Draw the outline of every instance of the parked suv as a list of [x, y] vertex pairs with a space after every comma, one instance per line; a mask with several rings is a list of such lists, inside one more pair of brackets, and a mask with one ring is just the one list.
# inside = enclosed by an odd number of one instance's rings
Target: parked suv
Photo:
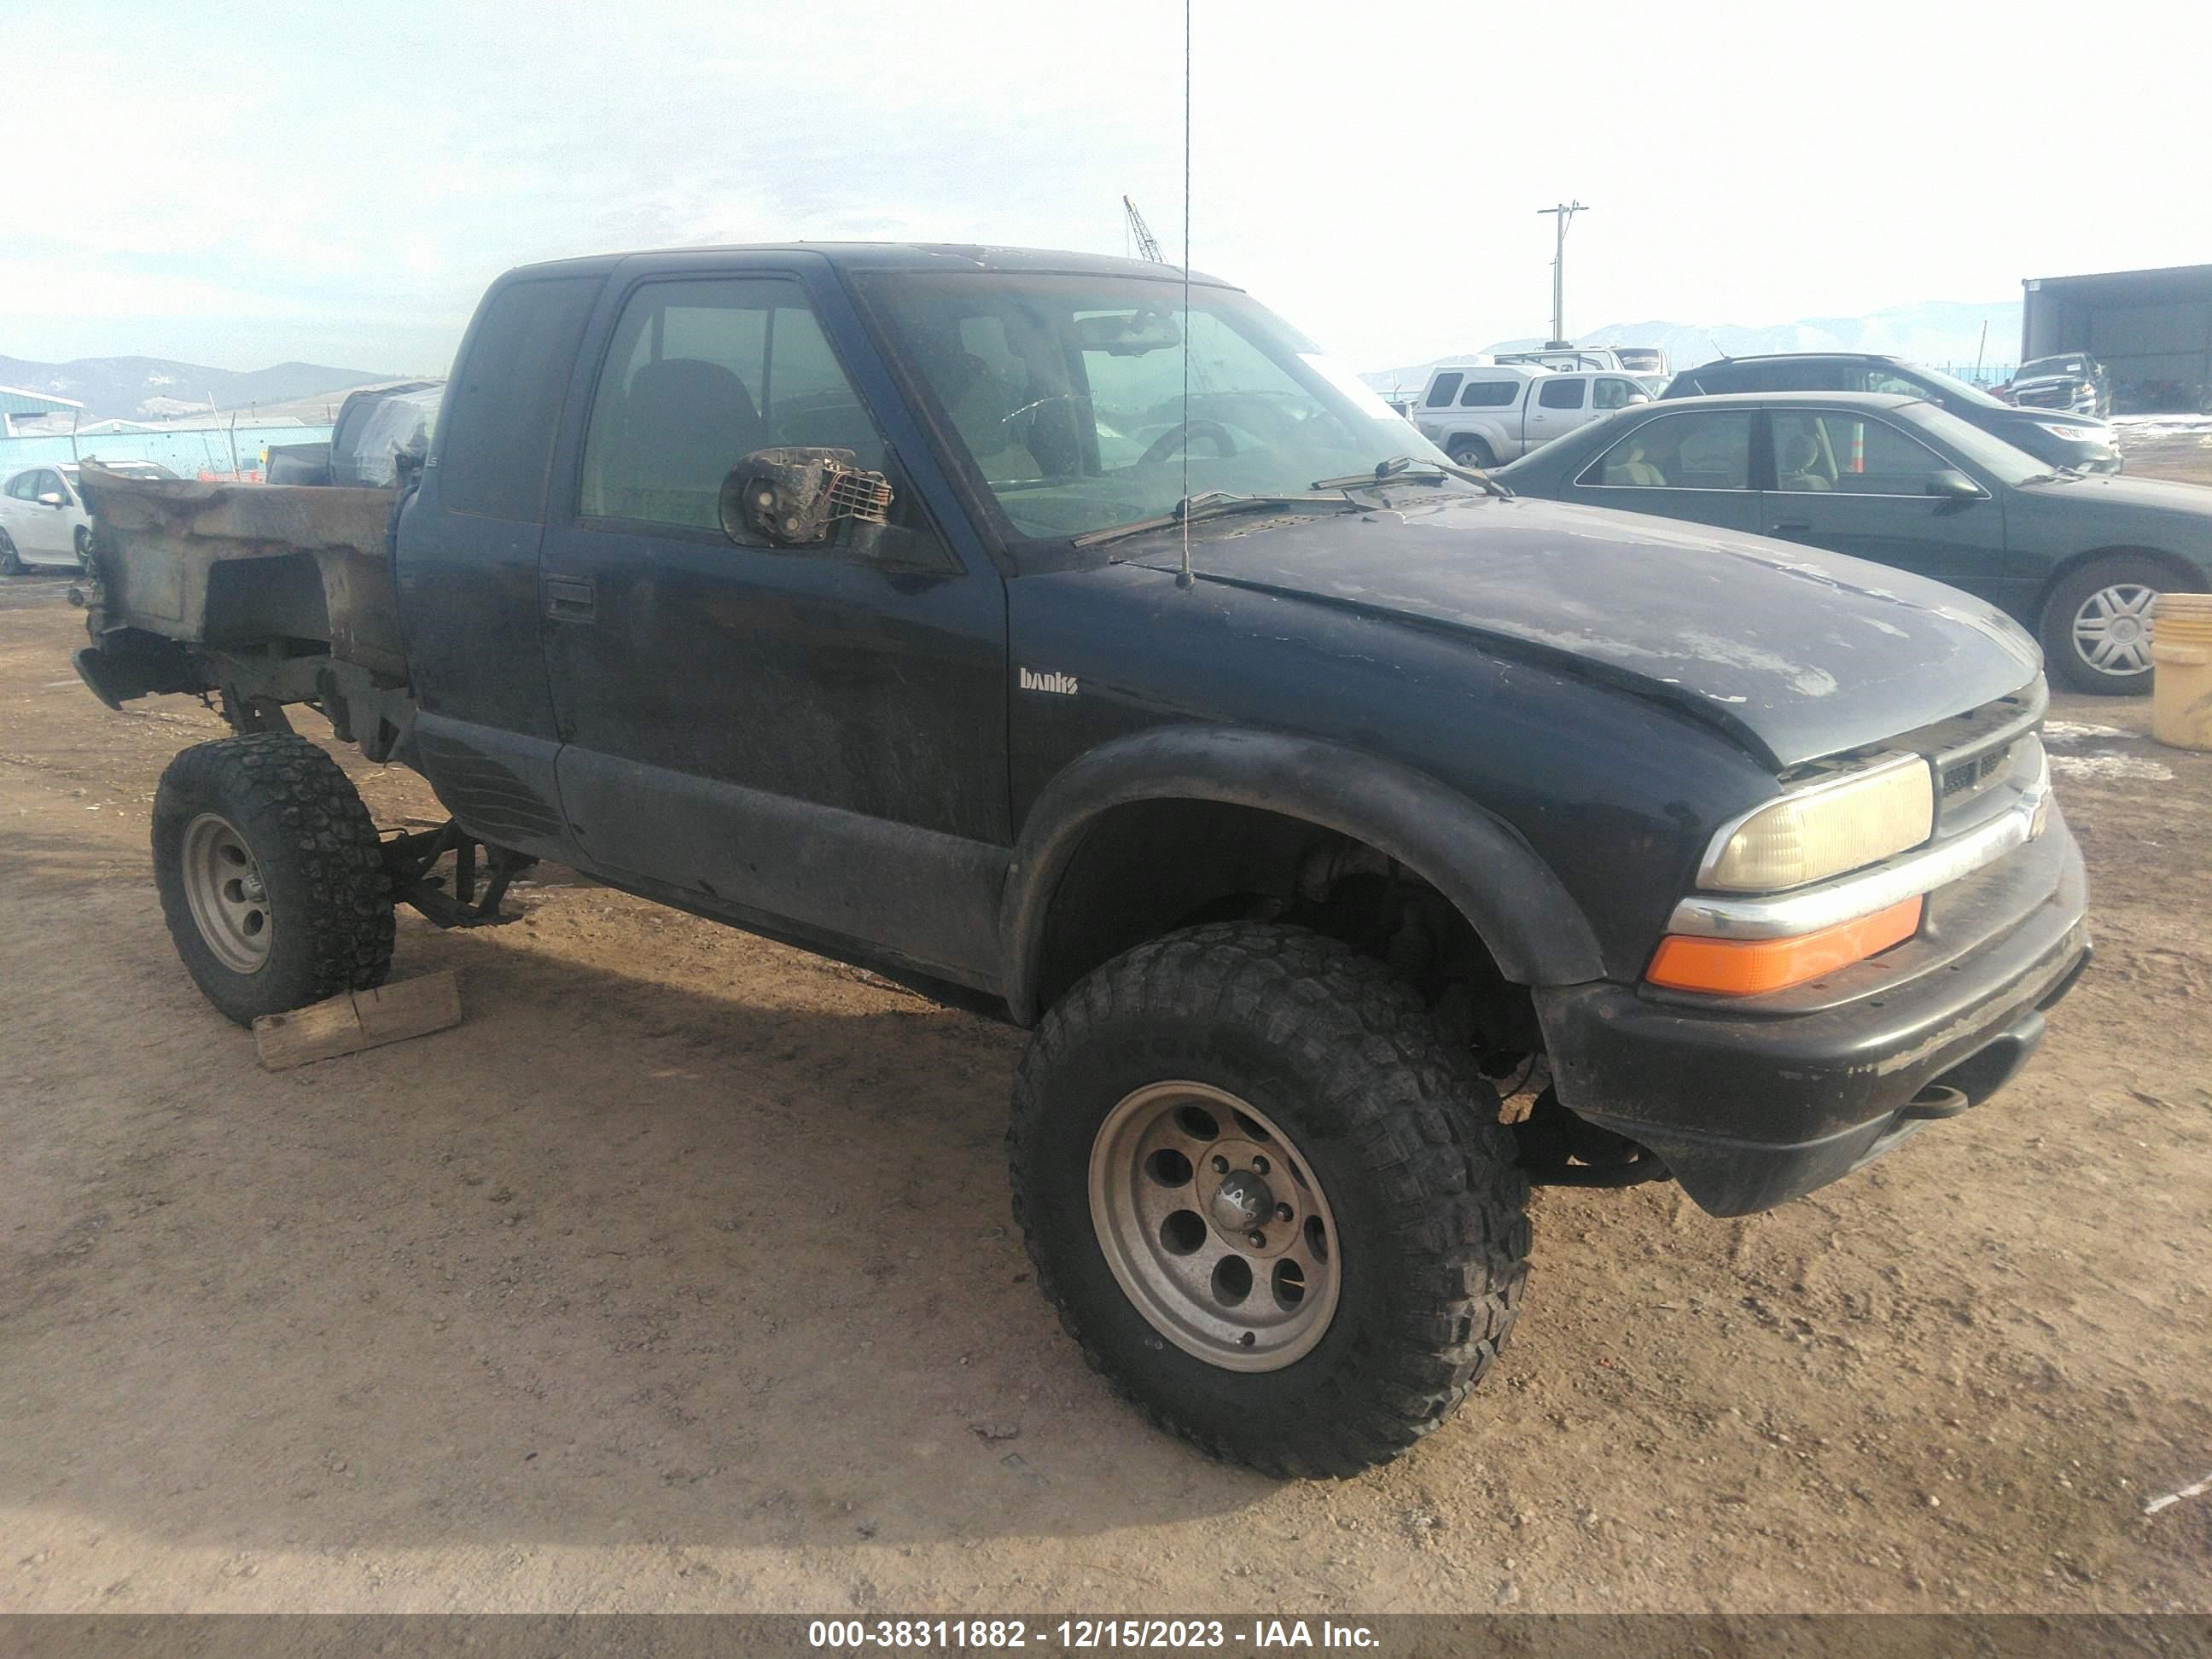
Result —
[[1677, 374], [1663, 395], [1667, 399], [1705, 394], [1802, 391], [1875, 392], [1925, 399], [2051, 465], [2086, 472], [2118, 473], [2123, 469], [2114, 428], [2094, 416], [2014, 407], [1950, 376], [1887, 356], [1838, 353], [1763, 356], [1718, 360]]
[[1612, 411], [1650, 400], [1647, 386], [1625, 373], [1558, 373], [1540, 368], [1502, 364], [1440, 368], [1433, 374], [1413, 418], [1420, 433], [1461, 465], [1482, 469], [1505, 464], [1551, 440]]
[[[1086, 1358], [1167, 1429], [1274, 1474], [1346, 1474], [1396, 1455], [1445, 1419], [1492, 1366], [1524, 1304], [1532, 1181], [1608, 1188], [1669, 1176], [1708, 1211], [1742, 1215], [1818, 1187], [1994, 1095], [2025, 1061], [2087, 956], [2081, 858], [2050, 793], [2035, 642], [1990, 605], [1916, 576], [1798, 545], [1528, 499], [1458, 471], [1295, 330], [1229, 285], [1143, 262], [988, 246], [692, 247], [527, 267], [494, 285], [465, 337], [426, 463], [392, 520], [389, 490], [104, 481], [82, 677], [103, 699], [207, 691], [237, 729], [173, 761], [152, 805], [151, 872], [183, 963], [218, 1010], [240, 1022], [377, 983], [392, 960], [395, 898], [449, 926], [495, 920], [506, 882], [536, 857], [698, 915], [811, 948], [1031, 1032], [1012, 1090], [1011, 1202], [1042, 1290]], [[422, 771], [453, 821], [384, 836], [326, 749], [289, 729], [311, 712], [372, 757]], [[866, 1094], [816, 1104], [865, 1156]], [[1498, 1082], [1526, 1091], [1508, 1126]]]

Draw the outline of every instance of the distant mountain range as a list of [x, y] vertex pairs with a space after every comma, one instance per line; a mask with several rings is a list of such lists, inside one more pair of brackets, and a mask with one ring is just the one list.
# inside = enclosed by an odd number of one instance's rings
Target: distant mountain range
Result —
[[83, 403], [86, 419], [116, 418], [147, 420], [208, 410], [210, 400], [222, 410], [246, 410], [393, 380], [394, 375], [292, 362], [255, 371], [233, 371], [172, 361], [134, 356], [88, 359], [58, 364], [0, 356], [0, 384]]
[[[1655, 346], [1666, 351], [1674, 369], [1693, 367], [1717, 357], [1796, 351], [1850, 351], [1890, 354], [1934, 367], [1972, 367], [1979, 354], [1985, 365], [2009, 364], [2016, 360], [2021, 325], [2020, 301], [1984, 303], [1941, 301], [1901, 306], [1854, 318], [1810, 318], [1759, 327], [1734, 325], [1688, 325], [1657, 320], [1607, 325], [1577, 337], [1576, 344], [1594, 347], [1623, 345]], [[1423, 384], [1438, 360], [1366, 374], [1362, 378], [1378, 390], [1412, 389]], [[1449, 356], [1492, 355], [1540, 347], [1540, 337], [1500, 341]], [[1981, 342], [1986, 323], [1986, 348]]]

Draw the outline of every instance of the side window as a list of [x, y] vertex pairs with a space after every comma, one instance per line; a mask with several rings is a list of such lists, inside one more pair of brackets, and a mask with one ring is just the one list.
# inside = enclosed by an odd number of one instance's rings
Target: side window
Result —
[[1883, 422], [1853, 414], [1832, 412], [1777, 413], [1771, 415], [1776, 486], [1784, 491], [1921, 496], [1933, 475], [1950, 464], [1918, 440]]
[[1459, 391], [1463, 377], [1460, 373], [1446, 372], [1438, 374], [1431, 383], [1426, 401], [1427, 407], [1449, 407]]
[[1929, 396], [1929, 388], [1893, 371], [1877, 367], [1871, 367], [1864, 373], [1865, 390], [1871, 392], [1922, 398]]
[[1629, 381], [1605, 377], [1595, 382], [1593, 392], [1593, 408], [1601, 410], [1611, 410], [1627, 407], [1633, 387]]
[[31, 487], [35, 473], [25, 472], [17, 475], [10, 479], [6, 485], [5, 493], [9, 498], [21, 500], [30, 499], [33, 492]]
[[1547, 380], [1541, 384], [1539, 399], [1540, 406], [1555, 409], [1581, 409], [1583, 405], [1588, 383], [1582, 380], [1561, 378]]
[[587, 315], [603, 283], [599, 276], [520, 280], [498, 290], [486, 301], [465, 363], [448, 390], [441, 422], [444, 434], [439, 457], [441, 502], [449, 511], [520, 523], [541, 522], [547, 475], [565, 394]]
[[1577, 484], [1620, 488], [1663, 488], [1741, 491], [1749, 488], [1752, 413], [1746, 410], [1670, 416], [1646, 422], [1617, 441], [1578, 477]]
[[33, 493], [34, 497], [48, 494], [59, 495], [67, 500], [68, 495], [58, 473], [51, 470], [45, 470], [37, 474]]
[[1522, 383], [1517, 380], [1479, 380], [1468, 382], [1459, 400], [1462, 407], [1510, 407], [1519, 400]]
[[[661, 526], [722, 534], [719, 505], [723, 481], [739, 459], [755, 451], [775, 447], [828, 447], [852, 451], [860, 469], [887, 471], [887, 447], [841, 365], [799, 283], [786, 277], [760, 277], [647, 282], [630, 295], [617, 321], [595, 390], [586, 440], [577, 511], [580, 519]], [[896, 476], [890, 528], [874, 556], [893, 562], [946, 563], [911, 488]]]

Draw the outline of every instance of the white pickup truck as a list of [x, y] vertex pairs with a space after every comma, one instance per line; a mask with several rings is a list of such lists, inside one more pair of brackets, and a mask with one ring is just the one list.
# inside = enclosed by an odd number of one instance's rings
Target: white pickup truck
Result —
[[1462, 465], [1482, 468], [1502, 465], [1550, 440], [1613, 410], [1650, 400], [1649, 392], [1629, 374], [1615, 372], [1555, 372], [1534, 366], [1486, 365], [1440, 366], [1433, 373], [1413, 417], [1419, 431]]

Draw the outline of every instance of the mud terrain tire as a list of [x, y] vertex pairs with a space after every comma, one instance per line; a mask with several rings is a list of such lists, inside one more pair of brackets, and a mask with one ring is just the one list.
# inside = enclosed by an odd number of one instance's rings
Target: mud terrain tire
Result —
[[[268, 732], [228, 738], [182, 751], [170, 763], [157, 789], [151, 828], [155, 871], [164, 915], [179, 955], [204, 995], [229, 1018], [246, 1025], [260, 1015], [290, 1011], [344, 992], [379, 986], [388, 972], [394, 939], [393, 907], [374, 825], [352, 783], [325, 750], [295, 733]], [[219, 854], [250, 881], [264, 921], [257, 924], [231, 882], [230, 924], [196, 916], [188, 862], [197, 859], [219, 868]], [[203, 879], [201, 911], [214, 905]]]
[[[1174, 933], [1129, 951], [1081, 981], [1042, 1021], [1017, 1072], [1009, 1141], [1015, 1213], [1044, 1293], [1091, 1364], [1158, 1425], [1211, 1454], [1279, 1477], [1349, 1476], [1395, 1457], [1440, 1425], [1494, 1364], [1519, 1310], [1529, 1247], [1526, 1184], [1490, 1085], [1442, 1038], [1412, 988], [1345, 945], [1296, 927], [1231, 922]], [[1166, 1082], [1194, 1085], [1250, 1104], [1288, 1145], [1290, 1168], [1326, 1196], [1336, 1244], [1333, 1312], [1310, 1347], [1273, 1369], [1237, 1369], [1234, 1352], [1216, 1364], [1141, 1309], [1115, 1274], [1097, 1163], [1119, 1114]]]

